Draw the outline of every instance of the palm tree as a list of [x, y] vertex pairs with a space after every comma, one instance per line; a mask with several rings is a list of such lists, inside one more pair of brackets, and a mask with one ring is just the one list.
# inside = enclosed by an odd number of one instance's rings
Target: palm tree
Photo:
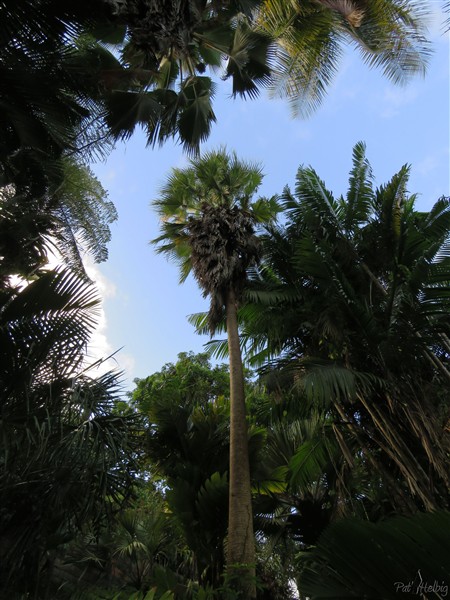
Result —
[[369, 65], [381, 68], [386, 76], [397, 83], [404, 83], [412, 74], [424, 72], [430, 49], [425, 37], [424, 10], [423, 3], [388, 0], [369, 4], [358, 0], [310, 0], [306, 2], [262, 0], [223, 3], [200, 0], [168, 4], [153, 1], [142, 4], [138, 10], [133, 1], [122, 3], [118, 9], [118, 18], [128, 27], [128, 41], [123, 53], [127, 62], [141, 73], [142, 89], [125, 91], [111, 101], [116, 134], [128, 136], [138, 121], [146, 128], [150, 143], [163, 142], [168, 136], [176, 136], [188, 151], [198, 152], [200, 142], [207, 138], [215, 118], [212, 105], [215, 88], [214, 79], [206, 74], [206, 68], [221, 69], [224, 78], [232, 81], [232, 95], [255, 97], [261, 88], [268, 87], [274, 96], [288, 97], [296, 114], [307, 114], [319, 105], [337, 69], [344, 45], [355, 45]]
[[136, 447], [133, 437], [133, 417], [125, 418], [114, 412], [120, 396], [120, 382], [117, 374], [111, 373], [93, 378], [85, 365], [85, 346], [94, 327], [98, 301], [93, 284], [67, 270], [39, 273], [29, 285], [19, 289], [9, 285], [0, 291], [0, 398], [2, 413], [1, 429], [2, 443], [0, 462], [1, 532], [0, 547], [2, 567], [0, 574], [3, 589], [34, 593], [50, 584], [50, 574], [55, 552], [89, 524], [98, 526], [109, 519], [114, 511], [127, 500], [132, 486]]
[[[204, 0], [186, 0], [168, 3], [154, 0], [117, 2], [113, 0], [75, 3], [63, 7], [51, 0], [13, 2], [9, 0], [0, 7], [2, 23], [0, 65], [4, 121], [0, 122], [5, 148], [21, 149], [18, 155], [8, 151], [7, 176], [11, 177], [19, 164], [23, 171], [38, 170], [43, 159], [38, 150], [58, 152], [66, 146], [75, 151], [87, 146], [101, 151], [106, 137], [128, 138], [138, 124], [145, 129], [149, 144], [161, 143], [174, 136], [190, 152], [198, 153], [200, 144], [207, 138], [216, 119], [213, 108], [215, 86], [214, 72], [221, 70], [224, 78], [232, 81], [232, 95], [253, 97], [269, 85], [274, 95], [290, 98], [295, 112], [307, 112], [319, 104], [337, 68], [343, 43], [355, 44], [370, 66], [380, 67], [387, 76], [399, 83], [424, 69], [429, 50], [423, 31], [421, 3], [392, 0], [370, 3], [359, 0], [310, 0], [301, 3], [263, 0], [235, 0], [227, 3]], [[118, 60], [101, 42], [115, 43], [123, 54]]]
[[251, 27], [251, 14], [258, 1], [211, 2], [204, 0], [185, 0], [174, 3], [153, 1], [144, 2], [137, 8], [132, 1], [122, 3], [117, 12], [117, 20], [127, 27], [127, 36], [123, 49], [123, 58], [138, 85], [125, 87], [108, 97], [108, 122], [116, 136], [126, 139], [139, 123], [146, 131], [149, 144], [163, 143], [170, 137], [177, 138], [188, 153], [198, 154], [201, 142], [207, 139], [216, 117], [212, 108], [216, 87], [215, 79], [206, 70], [216, 73], [222, 71], [224, 79], [232, 79], [232, 94], [253, 97], [257, 95], [259, 87], [267, 84], [270, 77], [271, 40], [266, 33]]
[[318, 107], [323, 99], [336, 72], [345, 46], [354, 46], [361, 54], [362, 58], [368, 65], [380, 68], [387, 77], [395, 83], [404, 84], [411, 75], [424, 72], [430, 52], [429, 44], [426, 38], [425, 15], [432, 9], [422, 2], [407, 2], [403, 0], [383, 0], [379, 2], [366, 2], [362, 0], [313, 0], [301, 1], [266, 0], [261, 3], [256, 19], [257, 26], [275, 41], [275, 54], [272, 64], [271, 82], [268, 89], [273, 96], [287, 98], [290, 102], [294, 115], [307, 115]]
[[[162, 188], [160, 198], [154, 202], [162, 221], [162, 235], [155, 240], [158, 251], [174, 257], [180, 262], [182, 282], [191, 270], [205, 297], [211, 298], [208, 318], [209, 328], [212, 334], [221, 319], [225, 318], [227, 331], [230, 369], [230, 432], [229, 517], [227, 551], [227, 564], [231, 575], [237, 571], [252, 577], [255, 563], [249, 463], [243, 365], [240, 348], [237, 311], [249, 266], [256, 263], [259, 257], [260, 245], [254, 229], [258, 222], [270, 220], [276, 212], [277, 205], [275, 199], [258, 201], [252, 204], [251, 199], [262, 180], [260, 167], [239, 161], [235, 154], [229, 155], [222, 149], [191, 160], [187, 169], [174, 169], [166, 185]], [[250, 596], [254, 595], [254, 584], [246, 582], [250, 590]]]
[[[449, 318], [448, 289], [450, 278], [448, 243], [450, 231], [450, 200], [442, 197], [427, 214], [414, 209], [415, 197], [406, 194], [409, 169], [406, 165], [385, 185], [374, 190], [372, 170], [366, 158], [364, 143], [355, 146], [347, 198], [335, 198], [312, 168], [302, 166], [298, 172], [295, 194], [286, 189], [284, 195], [288, 218], [287, 227], [273, 230], [267, 239], [265, 259], [254, 278], [254, 288], [246, 294], [250, 304], [241, 312], [245, 323], [243, 330], [261, 359], [269, 360], [269, 366], [290, 372], [295, 384], [314, 407], [332, 414], [338, 442], [348, 433], [358, 444], [365, 468], [378, 473], [392, 495], [394, 508], [401, 511], [427, 510], [448, 507], [449, 498], [447, 421], [449, 413]], [[350, 467], [354, 461], [345, 444], [341, 449]]]
[[121, 3], [117, 9], [117, 19], [127, 27], [128, 36], [123, 55], [126, 61], [137, 74], [141, 87], [123, 90], [109, 98], [110, 123], [116, 135], [127, 138], [139, 122], [146, 130], [149, 143], [162, 143], [169, 137], [177, 137], [187, 151], [198, 152], [200, 143], [206, 139], [216, 118], [213, 109], [215, 78], [207, 74], [207, 68], [222, 71], [222, 78], [231, 80], [233, 96], [256, 97], [261, 89], [268, 87], [272, 95], [289, 98], [295, 114], [307, 114], [320, 104], [337, 70], [344, 45], [355, 45], [369, 65], [381, 68], [386, 76], [397, 83], [404, 83], [411, 75], [424, 72], [430, 50], [425, 34], [423, 3], [388, 0], [375, 3], [342, 0], [311, 0], [307, 2], [258, 0], [223, 3], [198, 0], [170, 4], [150, 1], [137, 6], [132, 1]]

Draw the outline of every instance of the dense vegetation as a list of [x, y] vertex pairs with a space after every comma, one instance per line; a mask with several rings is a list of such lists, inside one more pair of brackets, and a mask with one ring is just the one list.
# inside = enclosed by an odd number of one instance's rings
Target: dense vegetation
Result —
[[[221, 67], [234, 95], [255, 96], [263, 86], [291, 101], [295, 112], [308, 112], [319, 104], [335, 71], [343, 39], [358, 46], [367, 60], [396, 82], [424, 69], [428, 53], [419, 3], [402, 1], [214, 2], [93, 1], [9, 0], [0, 3], [0, 402], [0, 595], [9, 599], [254, 598], [291, 599], [297, 587], [303, 597], [394, 597], [394, 577], [413, 582], [420, 556], [420, 581], [445, 583], [450, 571], [449, 520], [450, 201], [441, 197], [429, 212], [418, 212], [407, 191], [408, 167], [376, 189], [362, 142], [355, 146], [347, 196], [336, 200], [312, 168], [299, 168], [296, 188], [270, 200], [254, 198], [261, 179], [260, 169], [220, 150], [203, 157], [198, 153], [215, 120], [212, 103], [216, 84], [208, 69]], [[229, 355], [230, 366], [212, 366], [207, 355], [179, 354], [177, 362], [142, 380], [128, 398], [123, 394], [118, 373], [96, 376], [85, 349], [96, 324], [99, 299], [82, 260], [86, 252], [97, 262], [106, 260], [111, 224], [118, 215], [87, 165], [93, 156], [106, 154], [118, 138], [127, 139], [138, 125], [145, 128], [150, 145], [175, 137], [194, 156], [187, 170], [174, 170], [156, 205], [164, 219], [158, 249], [178, 255], [185, 277], [191, 268], [212, 309], [195, 319], [198, 328], [229, 335], [210, 344], [221, 356]], [[399, 571], [389, 570], [388, 551], [394, 557]], [[429, 591], [427, 598], [447, 595], [442, 588]], [[241, 351], [256, 370], [244, 369]], [[60, 266], [52, 268], [48, 259], [55, 253]]]

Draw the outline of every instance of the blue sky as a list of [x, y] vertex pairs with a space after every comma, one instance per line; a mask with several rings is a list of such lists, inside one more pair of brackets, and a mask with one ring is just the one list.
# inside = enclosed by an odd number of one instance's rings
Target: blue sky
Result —
[[[278, 100], [269, 100], [263, 93], [258, 100], [232, 100], [228, 82], [220, 85], [214, 108], [218, 120], [203, 151], [225, 145], [243, 159], [261, 163], [265, 175], [259, 194], [266, 196], [280, 193], [286, 184], [293, 186], [297, 169], [302, 164], [313, 166], [335, 195], [346, 194], [353, 145], [361, 140], [367, 144], [367, 155], [372, 165], [377, 185], [384, 183], [405, 163], [412, 166], [409, 191], [418, 194], [417, 206], [426, 211], [441, 195], [450, 195], [449, 165], [450, 115], [449, 88], [449, 34], [443, 35], [439, 17], [433, 27], [434, 52], [425, 78], [416, 77], [405, 87], [394, 86], [377, 71], [365, 66], [356, 53], [348, 52], [324, 103], [314, 115], [306, 120], [292, 119], [288, 103]], [[123, 347], [115, 358], [117, 367], [125, 371], [125, 386], [130, 389], [134, 378], [142, 378], [160, 369], [165, 363], [175, 361], [178, 353], [191, 350], [200, 352], [208, 338], [197, 335], [187, 320], [187, 315], [206, 309], [207, 304], [192, 279], [179, 286], [177, 266], [156, 253], [148, 241], [158, 236], [158, 219], [150, 204], [157, 195], [172, 167], [183, 167], [187, 160], [178, 144], [170, 142], [161, 148], [146, 148], [144, 135], [137, 131], [129, 142], [118, 145], [106, 161], [93, 165], [93, 170], [107, 190], [119, 213], [119, 221], [113, 225], [108, 262], [98, 266], [92, 272], [103, 297], [103, 313], [95, 344], [102, 357]]]

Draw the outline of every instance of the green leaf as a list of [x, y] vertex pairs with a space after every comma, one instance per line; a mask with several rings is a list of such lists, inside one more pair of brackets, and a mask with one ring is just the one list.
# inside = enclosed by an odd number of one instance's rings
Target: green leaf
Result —
[[212, 108], [212, 100], [214, 96], [214, 85], [211, 79], [206, 77], [194, 77], [186, 79], [180, 91], [178, 122], [178, 133], [181, 141], [186, 151], [197, 153], [200, 143], [208, 138], [211, 130], [212, 123], [216, 121], [216, 118]]
[[233, 96], [238, 95], [255, 98], [259, 93], [258, 85], [268, 85], [271, 79], [271, 70], [270, 66], [271, 54], [271, 38], [264, 33], [259, 31], [252, 30], [244, 20], [239, 20], [235, 30], [233, 42], [228, 54], [228, 60], [226, 70], [226, 78], [231, 77], [233, 84]]
[[[395, 517], [375, 524], [356, 520], [343, 520], [328, 527], [320, 538], [316, 548], [303, 558], [303, 567], [299, 579], [301, 592], [317, 600], [330, 597], [342, 599], [359, 598], [381, 598], [396, 600], [401, 592], [407, 597], [416, 597], [425, 587], [430, 585], [429, 598], [442, 598], [442, 586], [447, 585], [448, 567], [450, 563], [450, 547], [446, 533], [450, 524], [450, 512], [436, 512], [427, 514], [419, 513], [410, 517]], [[440, 588], [431, 590], [436, 581]]]

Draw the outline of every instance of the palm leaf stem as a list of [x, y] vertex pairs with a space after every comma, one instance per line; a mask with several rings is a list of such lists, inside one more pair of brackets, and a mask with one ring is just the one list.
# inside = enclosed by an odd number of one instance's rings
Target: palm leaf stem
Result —
[[354, 468], [354, 459], [352, 455], [338, 426], [333, 422], [332, 427], [336, 439], [341, 450], [343, 455], [351, 468]]
[[403, 474], [412, 492], [420, 498], [428, 510], [432, 510], [438, 508], [432, 496], [425, 493], [419, 483], [421, 481], [429, 481], [429, 477], [424, 471], [412, 452], [402, 440], [401, 437], [396, 435], [395, 429], [389, 421], [380, 411], [377, 407], [366, 400], [363, 394], [358, 394], [358, 398], [369, 414], [377, 429], [382, 435], [386, 441], [385, 443], [379, 439], [375, 440], [378, 445], [395, 463]]
[[[439, 370], [450, 383], [450, 373], [442, 362], [433, 352], [426, 347], [421, 346], [422, 351], [426, 359]], [[414, 331], [415, 338], [422, 340], [422, 336], [419, 331]], [[442, 339], [442, 334], [438, 333], [438, 337]], [[412, 328], [412, 325], [408, 324], [411, 328]]]
[[353, 419], [346, 414], [345, 410], [338, 401], [334, 405], [338, 413], [342, 420], [346, 425], [358, 444], [365, 457], [372, 465], [375, 471], [380, 474], [387, 483], [392, 495], [396, 497], [397, 501], [404, 505], [408, 512], [414, 512], [415, 508], [414, 504], [410, 498], [398, 492], [398, 483], [394, 478], [390, 472], [386, 470], [382, 464], [376, 458], [374, 453], [367, 445], [360, 433], [360, 427], [354, 423]]
[[441, 440], [436, 437], [436, 429], [433, 425], [433, 420], [427, 415], [423, 409], [421, 402], [414, 402], [414, 410], [408, 410], [403, 412], [412, 429], [420, 440], [421, 444], [425, 451], [429, 461], [434, 467], [439, 475], [450, 489], [447, 461], [446, 450]]
[[441, 333], [441, 339], [448, 354], [450, 354], [450, 340], [446, 334], [445, 333]]

